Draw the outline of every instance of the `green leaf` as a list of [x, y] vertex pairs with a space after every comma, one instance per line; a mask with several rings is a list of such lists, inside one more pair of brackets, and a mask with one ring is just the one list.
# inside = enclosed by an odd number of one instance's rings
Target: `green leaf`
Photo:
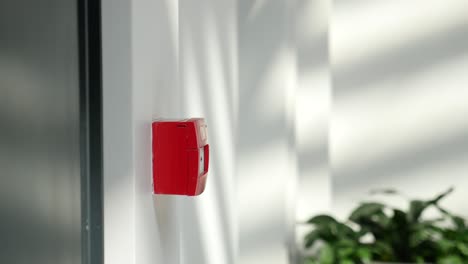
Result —
[[438, 245], [441, 251], [444, 252], [450, 252], [456, 247], [455, 243], [452, 240], [442, 239], [439, 242], [438, 240]]
[[436, 208], [443, 214], [449, 217], [450, 218], [457, 229], [462, 229], [460, 230], [466, 229], [466, 222], [464, 218], [458, 216], [451, 213], [447, 210], [441, 207], [440, 205], [436, 204]]
[[410, 237], [410, 245], [411, 247], [415, 247], [419, 245], [423, 242], [431, 237], [431, 234], [425, 230], [419, 230], [417, 231], [412, 233]]
[[359, 237], [359, 235], [351, 228], [345, 224], [341, 223], [337, 223], [336, 226], [337, 235], [343, 239], [351, 238], [357, 240]]
[[394, 231], [400, 232], [403, 230], [407, 230], [408, 228], [407, 214], [405, 212], [398, 209], [394, 209], [393, 212], [394, 213], [392, 218], [391, 221], [392, 227], [396, 230]]
[[431, 240], [432, 238], [437, 236], [440, 237], [444, 233], [443, 229], [435, 225], [437, 223], [441, 220], [437, 219], [433, 219], [435, 220], [422, 221], [418, 223], [411, 223], [410, 228], [411, 229], [410, 236], [410, 246], [412, 247], [416, 247], [420, 245], [422, 243], [427, 240]]
[[337, 255], [338, 255], [340, 259], [348, 258], [350, 256], [354, 253], [354, 248], [352, 247], [339, 247], [337, 251]]
[[332, 247], [328, 244], [324, 244], [320, 251], [319, 256], [319, 263], [324, 264], [333, 264], [335, 260], [334, 252]]
[[415, 258], [416, 260], [415, 259], [416, 263], [425, 263], [425, 261], [423, 257], [419, 256], [418, 256]]
[[437, 206], [438, 202], [444, 198], [448, 195], [454, 190], [453, 188], [449, 188], [448, 190], [438, 195], [433, 199], [428, 201], [417, 200], [413, 200], [410, 202], [410, 206], [408, 214], [408, 219], [409, 221], [414, 222], [418, 221], [425, 209], [432, 205], [433, 205]]
[[391, 246], [392, 245], [389, 245], [387, 241], [375, 241], [371, 248], [373, 253], [378, 256], [378, 259], [384, 261], [390, 261], [395, 260], [395, 258], [393, 250]]
[[433, 199], [429, 201], [429, 203], [434, 204], [436, 204], [441, 200], [454, 191], [454, 188], [452, 187], [451, 186], [448, 190], [440, 194]]
[[357, 249], [357, 254], [362, 261], [367, 262], [371, 260], [372, 258], [371, 259], [372, 254], [370, 249], [365, 247], [361, 247]]
[[381, 227], [385, 227], [389, 225], [390, 221], [390, 218], [382, 211], [380, 211], [371, 216], [370, 218], [373, 222], [378, 223]]
[[318, 262], [319, 261], [313, 258], [308, 258], [306, 259], [304, 264], [321, 264]]
[[363, 203], [353, 211], [349, 217], [349, 221], [350, 220], [354, 222], [359, 222], [360, 219], [365, 218], [369, 218], [373, 215], [382, 211], [385, 207], [386, 206], [380, 203], [369, 202], [367, 203]]
[[357, 236], [353, 230], [349, 227], [344, 224], [334, 221], [328, 221], [331, 219], [324, 217], [319, 217], [317, 218], [311, 219], [311, 223], [315, 224], [317, 227], [307, 234], [304, 239], [305, 241], [305, 247], [308, 248], [312, 247], [316, 241], [321, 240], [325, 242], [332, 243], [345, 239], [357, 239]]
[[[345, 222], [341, 222], [328, 215], [319, 215], [309, 219], [308, 223], [316, 228], [305, 236], [305, 247], [312, 247], [317, 240], [325, 243], [318, 248], [319, 252], [308, 264], [355, 264], [370, 263], [370, 261], [393, 262], [406, 262], [448, 264], [455, 264], [468, 263], [468, 226], [464, 218], [457, 216], [442, 208], [438, 203], [454, 190], [451, 188], [429, 200], [411, 200], [407, 212], [389, 207], [383, 204], [374, 202], [361, 203], [349, 216], [349, 221], [353, 222], [352, 227]], [[433, 205], [441, 212], [442, 217], [428, 220], [421, 219], [425, 210]], [[381, 189], [371, 192], [392, 195], [400, 194], [394, 189]], [[372, 235], [375, 240], [362, 240], [363, 236]], [[453, 221], [453, 225], [446, 226], [447, 220]], [[392, 215], [387, 212], [386, 208], [394, 210]]]
[[437, 224], [438, 223], [442, 222], [446, 220], [446, 217], [442, 217], [438, 218], [429, 220], [426, 220], [420, 221], [421, 224], [426, 225], [428, 226]]
[[430, 204], [429, 202], [418, 200], [414, 200], [410, 202], [410, 207], [408, 213], [408, 220], [412, 222], [416, 222], [420, 217], [423, 212]]
[[460, 243], [460, 242], [456, 244], [456, 246], [463, 255], [468, 256], [468, 245], [464, 243]]
[[448, 256], [440, 258], [437, 262], [437, 264], [463, 264], [463, 260], [458, 256], [453, 255], [449, 256]]
[[424, 259], [425, 260], [433, 260], [437, 258], [437, 257], [441, 255], [439, 251], [439, 247], [438, 247], [437, 243], [431, 240], [426, 240], [421, 243], [421, 244], [414, 248], [409, 247], [408, 249], [411, 250], [408, 252], [413, 260], [417, 259], [419, 257]]
[[464, 219], [460, 217], [453, 215], [452, 214], [451, 218], [453, 222], [458, 229], [465, 229], [466, 227], [466, 223]]
[[316, 241], [320, 239], [321, 235], [321, 230], [313, 230], [306, 235], [304, 239], [305, 241], [305, 248], [310, 248]]
[[308, 220], [307, 223], [317, 225], [327, 225], [331, 223], [337, 223], [337, 221], [332, 217], [328, 215], [319, 215], [314, 217], [313, 217]]
[[341, 248], [355, 248], [357, 246], [358, 242], [358, 241], [350, 239], [348, 239], [344, 238], [346, 239], [342, 239], [338, 241], [337, 241], [336, 245]]

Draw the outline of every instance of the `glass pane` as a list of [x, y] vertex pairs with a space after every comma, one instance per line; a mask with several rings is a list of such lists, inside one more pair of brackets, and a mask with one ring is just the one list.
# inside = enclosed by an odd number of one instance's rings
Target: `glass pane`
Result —
[[0, 263], [35, 263], [54, 264], [81, 263], [81, 204], [79, 134], [79, 84], [77, 14], [77, 0], [1, 0], [0, 5], [0, 255]]

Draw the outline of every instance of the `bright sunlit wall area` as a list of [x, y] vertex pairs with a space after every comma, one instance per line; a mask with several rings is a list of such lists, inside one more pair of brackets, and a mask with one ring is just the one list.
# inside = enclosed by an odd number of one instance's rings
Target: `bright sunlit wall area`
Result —
[[[468, 187], [468, 4], [463, 0], [433, 1], [350, 1], [338, 0], [334, 2], [331, 26], [331, 54], [333, 93], [331, 127], [332, 200], [333, 210], [343, 217], [361, 200], [368, 198], [368, 191], [374, 188], [396, 188], [411, 197], [429, 198], [453, 185], [457, 189], [444, 203], [449, 208], [465, 216], [468, 209], [465, 191]], [[394, 199], [395, 205], [402, 205], [403, 199]]]

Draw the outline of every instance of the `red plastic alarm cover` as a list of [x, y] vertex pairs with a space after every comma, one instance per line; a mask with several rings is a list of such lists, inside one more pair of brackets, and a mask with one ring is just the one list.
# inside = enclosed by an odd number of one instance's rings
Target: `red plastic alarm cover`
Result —
[[152, 123], [153, 182], [153, 190], [155, 194], [185, 195], [192, 196], [201, 194], [205, 188], [209, 162], [209, 146], [207, 142], [207, 126], [203, 118], [194, 118], [182, 120], [166, 120], [156, 121]]

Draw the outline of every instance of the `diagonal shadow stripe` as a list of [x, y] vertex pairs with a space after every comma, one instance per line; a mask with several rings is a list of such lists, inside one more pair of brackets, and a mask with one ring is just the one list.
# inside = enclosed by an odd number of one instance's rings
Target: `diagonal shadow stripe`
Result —
[[332, 179], [334, 191], [350, 188], [354, 186], [360, 186], [367, 183], [373, 178], [377, 177], [386, 178], [390, 177], [403, 178], [410, 172], [422, 168], [436, 164], [439, 162], [450, 160], [464, 155], [468, 155], [468, 132], [465, 128], [456, 135], [439, 142], [429, 145], [421, 146], [370, 164], [365, 165], [352, 168], [346, 168], [341, 171], [334, 170]]
[[[395, 78], [403, 78], [414, 74], [424, 69], [453, 59], [461, 55], [468, 53], [468, 23], [454, 26], [448, 30], [435, 34], [427, 36], [397, 49], [388, 50], [387, 52], [378, 54], [349, 65], [332, 65], [332, 78], [334, 86], [334, 94], [339, 97], [361, 92], [372, 84]], [[370, 40], [369, 45], [373, 45]]]

